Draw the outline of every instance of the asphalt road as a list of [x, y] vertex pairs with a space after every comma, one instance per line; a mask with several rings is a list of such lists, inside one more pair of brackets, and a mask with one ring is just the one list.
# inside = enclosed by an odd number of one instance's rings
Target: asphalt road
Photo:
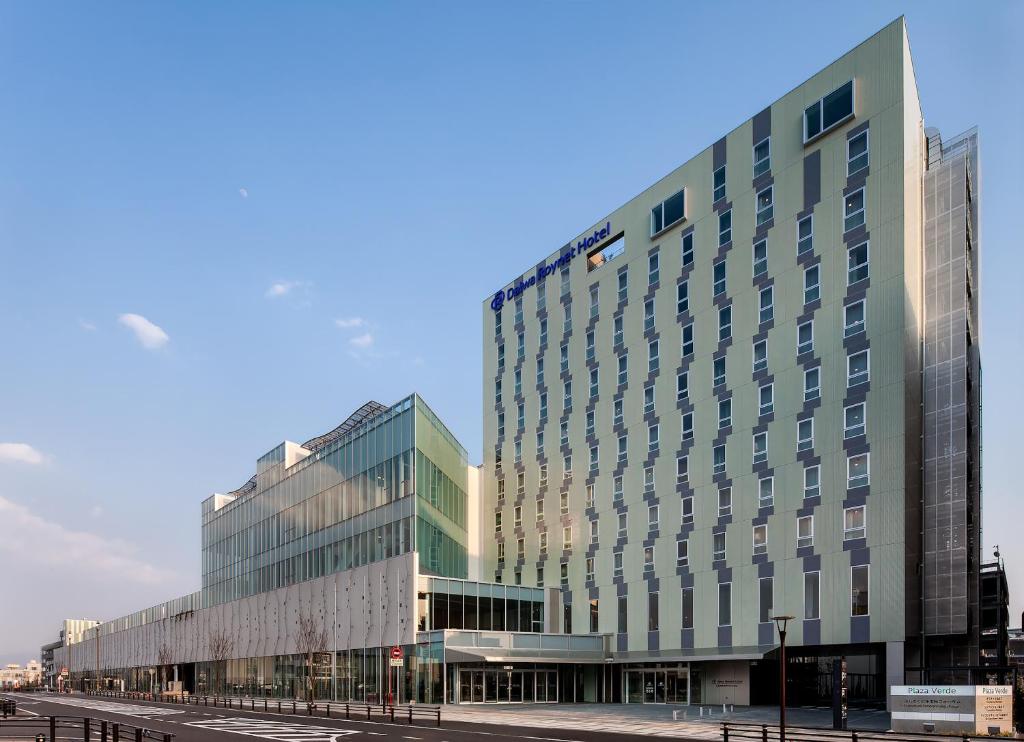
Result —
[[[69, 695], [23, 694], [0, 694], [18, 701], [18, 716], [74, 716], [138, 726], [157, 732], [169, 732], [175, 735], [174, 742], [244, 742], [239, 735], [278, 742], [361, 742], [396, 740], [431, 742], [471, 742], [475, 740], [526, 740], [545, 742], [607, 742], [612, 739], [627, 742], [650, 740], [648, 736], [578, 730], [548, 729], [445, 721], [442, 709], [442, 727], [433, 726], [435, 722], [419, 718], [413, 725], [376, 721], [312, 718], [301, 715], [279, 714], [96, 697], [77, 694]], [[0, 720], [0, 740], [12, 739], [14, 730], [8, 733]], [[57, 742], [73, 742], [70, 732], [59, 732]], [[92, 742], [99, 741], [98, 723], [93, 725]], [[18, 736], [35, 736], [24, 729], [18, 729]], [[40, 724], [40, 731], [48, 735], [47, 724]]]

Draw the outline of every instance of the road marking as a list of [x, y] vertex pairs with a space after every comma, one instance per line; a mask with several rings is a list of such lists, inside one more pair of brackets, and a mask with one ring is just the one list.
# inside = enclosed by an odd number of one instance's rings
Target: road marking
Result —
[[47, 699], [52, 703], [72, 706], [110, 713], [149, 719], [156, 717], [184, 713], [177, 709], [163, 708], [155, 706], [146, 706], [98, 700], [98, 699], [65, 696]]
[[227, 732], [283, 742], [335, 742], [338, 738], [358, 734], [356, 730], [347, 730], [329, 727], [257, 719], [237, 718], [221, 718], [188, 722], [183, 725], [211, 731]]

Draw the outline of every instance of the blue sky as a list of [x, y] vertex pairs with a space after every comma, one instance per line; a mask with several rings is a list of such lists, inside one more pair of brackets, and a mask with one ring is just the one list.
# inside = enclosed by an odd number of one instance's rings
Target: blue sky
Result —
[[982, 135], [985, 554], [998, 542], [1008, 558], [1017, 624], [1024, 601], [1024, 547], [1020, 542], [1019, 476], [1012, 467], [1022, 406], [1019, 386], [1024, 308], [1019, 230], [1022, 154], [1019, 30], [1024, 22], [1024, 3], [908, 4], [778, 5], [762, 16], [751, 3], [692, 3], [52, 3], [0, 1], [0, 405], [0, 565], [9, 583], [0, 602], [0, 663], [30, 659], [66, 614], [111, 618], [199, 587], [199, 501], [213, 492], [233, 489], [251, 476], [257, 457], [285, 438], [301, 441], [329, 429], [369, 398], [391, 403], [414, 390], [422, 394], [479, 461], [481, 298], [905, 11], [926, 121], [950, 136], [976, 124]]

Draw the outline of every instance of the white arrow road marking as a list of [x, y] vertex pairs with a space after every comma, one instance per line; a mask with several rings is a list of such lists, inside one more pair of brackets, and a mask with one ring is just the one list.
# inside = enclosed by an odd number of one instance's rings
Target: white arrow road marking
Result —
[[337, 728], [255, 719], [233, 718], [202, 720], [184, 723], [185, 725], [208, 730], [239, 734], [283, 742], [335, 742], [338, 738], [358, 734], [353, 730], [346, 730]]

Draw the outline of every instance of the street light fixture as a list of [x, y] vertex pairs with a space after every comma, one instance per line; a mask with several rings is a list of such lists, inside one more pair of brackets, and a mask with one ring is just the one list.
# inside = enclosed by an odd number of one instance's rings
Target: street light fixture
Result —
[[795, 616], [785, 615], [771, 617], [777, 627], [780, 637], [780, 709], [779, 713], [780, 721], [779, 742], [785, 742], [786, 716], [786, 641], [787, 625], [790, 620], [794, 620]]

